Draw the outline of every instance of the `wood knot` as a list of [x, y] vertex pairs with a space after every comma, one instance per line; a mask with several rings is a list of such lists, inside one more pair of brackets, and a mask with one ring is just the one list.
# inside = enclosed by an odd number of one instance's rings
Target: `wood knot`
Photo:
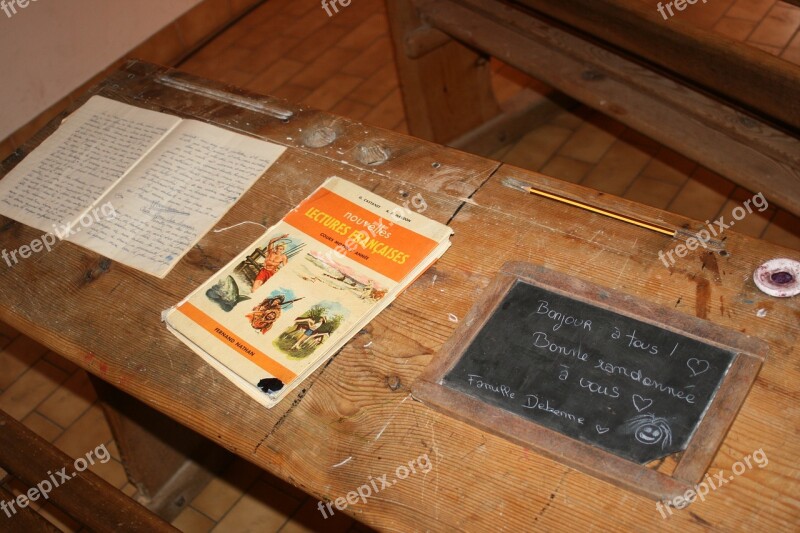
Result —
[[214, 272], [218, 271], [222, 266], [218, 259], [207, 253], [200, 244], [196, 244], [188, 254], [187, 253], [186, 260], [191, 264], [202, 269]]
[[397, 376], [389, 376], [386, 381], [388, 386], [392, 391], [396, 391], [401, 388], [402, 384], [401, 379]]
[[95, 268], [90, 269], [85, 272], [83, 281], [86, 283], [92, 282], [110, 270], [112, 264], [111, 260], [107, 258], [103, 258], [97, 265]]
[[0, 232], [5, 232], [12, 228], [17, 224], [16, 221], [12, 220], [13, 219], [8, 219], [7, 221], [0, 226]]

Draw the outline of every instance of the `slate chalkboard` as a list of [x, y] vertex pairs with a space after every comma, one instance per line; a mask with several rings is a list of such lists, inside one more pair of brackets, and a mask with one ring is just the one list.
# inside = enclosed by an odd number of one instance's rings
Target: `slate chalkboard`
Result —
[[451, 370], [444, 376], [443, 384], [562, 433], [641, 464], [684, 450], [713, 398], [734, 358], [734, 353], [593, 305], [572, 299], [518, 280]]
[[[560, 272], [529, 263], [507, 261], [484, 290], [436, 356], [412, 384], [412, 396], [429, 407], [596, 477], [658, 501], [684, 494], [703, 479], [756, 378], [769, 348], [765, 342], [706, 320]], [[656, 461], [672, 453], [672, 461]]]

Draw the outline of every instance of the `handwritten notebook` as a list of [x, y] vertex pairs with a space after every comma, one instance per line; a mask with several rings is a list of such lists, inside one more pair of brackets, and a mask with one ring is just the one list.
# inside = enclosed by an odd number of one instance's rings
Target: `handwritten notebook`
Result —
[[99, 96], [94, 96], [70, 115], [57, 130], [0, 181], [0, 214], [82, 246], [109, 258], [147, 273], [163, 278], [200, 238], [207, 233], [284, 151], [283, 147], [204, 123], [136, 107]]
[[270, 407], [279, 401], [338, 350], [358, 331], [393, 300], [450, 246], [451, 228], [339, 178], [332, 177], [183, 301], [167, 312], [165, 319], [168, 328], [209, 363], [261, 404]]

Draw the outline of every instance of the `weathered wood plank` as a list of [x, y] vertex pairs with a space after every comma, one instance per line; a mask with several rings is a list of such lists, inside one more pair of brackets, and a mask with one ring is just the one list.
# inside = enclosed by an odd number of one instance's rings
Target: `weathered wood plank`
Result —
[[776, 121], [800, 130], [800, 67], [751, 46], [714, 33], [697, 28], [674, 17], [665, 22], [654, 6], [645, 6], [641, 2], [626, 0], [576, 0], [569, 2], [551, 2], [544, 0], [513, 0], [516, 4], [525, 6], [623, 50], [631, 55], [638, 56], [706, 89], [772, 117]]
[[[11, 533], [28, 533], [32, 531], [47, 533], [61, 533], [61, 530], [54, 526], [29, 506], [21, 509], [14, 507], [18, 510], [10, 517], [5, 514], [0, 514], [0, 523], [2, 523], [4, 531]], [[6, 502], [12, 501], [15, 497], [15, 495], [0, 485], [0, 499]]]
[[387, 0], [386, 5], [409, 129], [412, 134], [421, 138], [443, 143], [451, 140], [473, 129], [500, 112], [492, 91], [490, 76], [491, 71], [488, 61], [479, 54], [450, 39], [443, 45], [435, 36], [426, 38], [427, 45], [420, 43], [420, 35], [431, 35], [429, 28], [422, 20], [410, 0]]
[[[37, 487], [41, 483], [36, 500], [45, 500], [42, 490], [47, 490], [46, 480], [51, 489], [46, 497], [92, 530], [101, 531], [107, 530], [155, 532], [173, 532], [177, 530], [90, 471], [76, 471], [75, 461], [4, 412], [0, 412], [0, 463], [29, 487]], [[13, 522], [17, 518], [12, 516], [9, 521]], [[62, 472], [63, 476], [56, 473]]]

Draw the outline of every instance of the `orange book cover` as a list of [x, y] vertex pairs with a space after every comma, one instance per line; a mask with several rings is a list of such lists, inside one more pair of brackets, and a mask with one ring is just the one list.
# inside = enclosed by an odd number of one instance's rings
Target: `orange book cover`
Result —
[[166, 314], [167, 327], [226, 376], [264, 405], [272, 406], [342, 346], [449, 247], [450, 228], [342, 179], [332, 177], [214, 276]]

